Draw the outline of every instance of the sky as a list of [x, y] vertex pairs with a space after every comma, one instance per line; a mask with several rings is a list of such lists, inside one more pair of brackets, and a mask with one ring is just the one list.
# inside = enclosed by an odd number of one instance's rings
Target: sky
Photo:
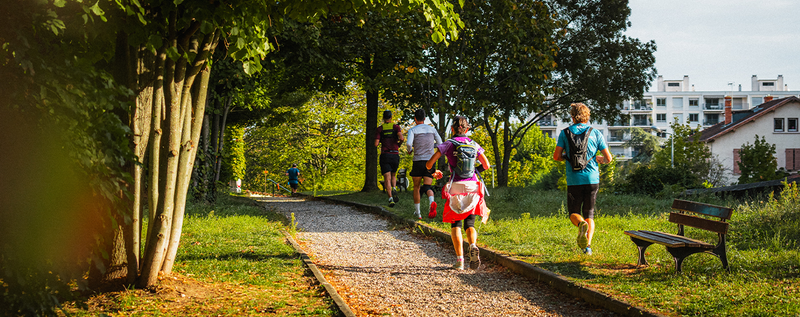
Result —
[[[757, 75], [759, 79], [775, 79], [781, 74], [790, 91], [800, 91], [800, 1], [790, 0], [630, 0], [631, 15], [629, 19], [632, 25], [626, 30], [627, 35], [644, 41], [655, 40], [657, 46], [655, 67], [658, 75], [663, 75], [665, 80], [680, 80], [687, 74], [696, 91], [730, 91], [729, 82], [734, 82], [734, 91], [741, 83], [743, 91], [751, 91], [751, 75]], [[649, 91], [655, 91], [655, 79]]]

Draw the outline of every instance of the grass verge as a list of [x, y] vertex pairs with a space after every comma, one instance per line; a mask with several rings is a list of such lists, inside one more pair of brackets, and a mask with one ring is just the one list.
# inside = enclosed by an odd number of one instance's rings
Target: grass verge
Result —
[[250, 199], [238, 197], [221, 197], [216, 204], [190, 204], [187, 208], [182, 237], [172, 276], [160, 278], [159, 287], [154, 290], [118, 290], [99, 293], [81, 300], [89, 308], [79, 309], [75, 303], [67, 305], [65, 312], [75, 316], [332, 316], [339, 313], [333, 302], [311, 276], [305, 274], [305, 267], [292, 247], [284, 242], [284, 237], [279, 230], [287, 228], [279, 216], [253, 204]]
[[[486, 202], [492, 211], [488, 224], [475, 224], [479, 232], [478, 244], [516, 257], [562, 275], [578, 284], [592, 287], [641, 307], [670, 315], [753, 316], [800, 315], [800, 199], [796, 188], [785, 190], [782, 198], [767, 197], [746, 201], [724, 200], [713, 196], [689, 198], [693, 200], [735, 208], [728, 237], [728, 256], [732, 272], [726, 272], [717, 258], [706, 254], [692, 255], [685, 260], [682, 274], [676, 275], [673, 260], [663, 246], [654, 245], [647, 249], [648, 267], [636, 267], [637, 248], [622, 231], [643, 229], [676, 232], [677, 228], [666, 220], [672, 200], [639, 196], [598, 194], [595, 220], [597, 228], [592, 246], [595, 255], [587, 256], [578, 251], [575, 241], [577, 230], [568, 220], [566, 210], [566, 194], [558, 191], [535, 191], [523, 188], [500, 188], [492, 190]], [[391, 208], [385, 205], [385, 193], [356, 193], [334, 196], [339, 199], [381, 206], [403, 217], [412, 219], [414, 210], [411, 192], [400, 192], [400, 203]], [[687, 227], [687, 236], [716, 243], [716, 236]], [[424, 216], [422, 221], [448, 232], [449, 224], [441, 223], [441, 207], [438, 218], [429, 220]], [[437, 203], [441, 206], [445, 201], [437, 198]]]

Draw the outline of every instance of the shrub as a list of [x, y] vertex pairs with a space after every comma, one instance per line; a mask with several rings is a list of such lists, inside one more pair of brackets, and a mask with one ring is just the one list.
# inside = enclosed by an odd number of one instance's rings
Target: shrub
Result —
[[667, 186], [668, 190], [661, 195], [669, 195], [673, 193], [681, 191], [686, 188], [697, 188], [702, 186], [700, 180], [690, 171], [666, 166], [646, 165], [642, 165], [635, 168], [631, 173], [626, 176], [625, 181], [619, 184], [618, 188], [622, 193], [637, 194], [655, 195], [663, 191]]

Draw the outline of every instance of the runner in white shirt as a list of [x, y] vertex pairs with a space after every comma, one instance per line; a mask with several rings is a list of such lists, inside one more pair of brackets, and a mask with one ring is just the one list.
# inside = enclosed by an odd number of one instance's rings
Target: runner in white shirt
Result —
[[437, 205], [434, 201], [433, 192], [431, 188], [435, 166], [431, 169], [426, 169], [426, 162], [430, 159], [438, 145], [442, 142], [441, 138], [436, 129], [431, 126], [424, 123], [426, 116], [424, 109], [418, 109], [415, 113], [415, 124], [417, 125], [408, 130], [407, 147], [408, 151], [413, 153], [413, 164], [410, 174], [414, 184], [413, 197], [415, 209], [415, 216], [421, 220], [420, 203], [422, 193], [426, 193], [429, 201], [429, 218], [432, 212], [435, 218]]

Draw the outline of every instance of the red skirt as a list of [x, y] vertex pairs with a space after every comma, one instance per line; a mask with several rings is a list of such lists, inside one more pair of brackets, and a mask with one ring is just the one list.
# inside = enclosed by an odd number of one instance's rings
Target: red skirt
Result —
[[[449, 184], [443, 188], [443, 192], [447, 198], [444, 208], [443, 215], [443, 222], [448, 223], [453, 223], [464, 219], [471, 215], [477, 215], [483, 217], [488, 217], [489, 210], [485, 204], [483, 182], [467, 181], [465, 182], [454, 182], [452, 187], [453, 189], [451, 193], [447, 194], [450, 191]], [[466, 183], [478, 183], [476, 184], [465, 184], [468, 186], [462, 186]], [[466, 207], [466, 210], [462, 210], [460, 207]], [[451, 205], [456, 206], [455, 209]]]

